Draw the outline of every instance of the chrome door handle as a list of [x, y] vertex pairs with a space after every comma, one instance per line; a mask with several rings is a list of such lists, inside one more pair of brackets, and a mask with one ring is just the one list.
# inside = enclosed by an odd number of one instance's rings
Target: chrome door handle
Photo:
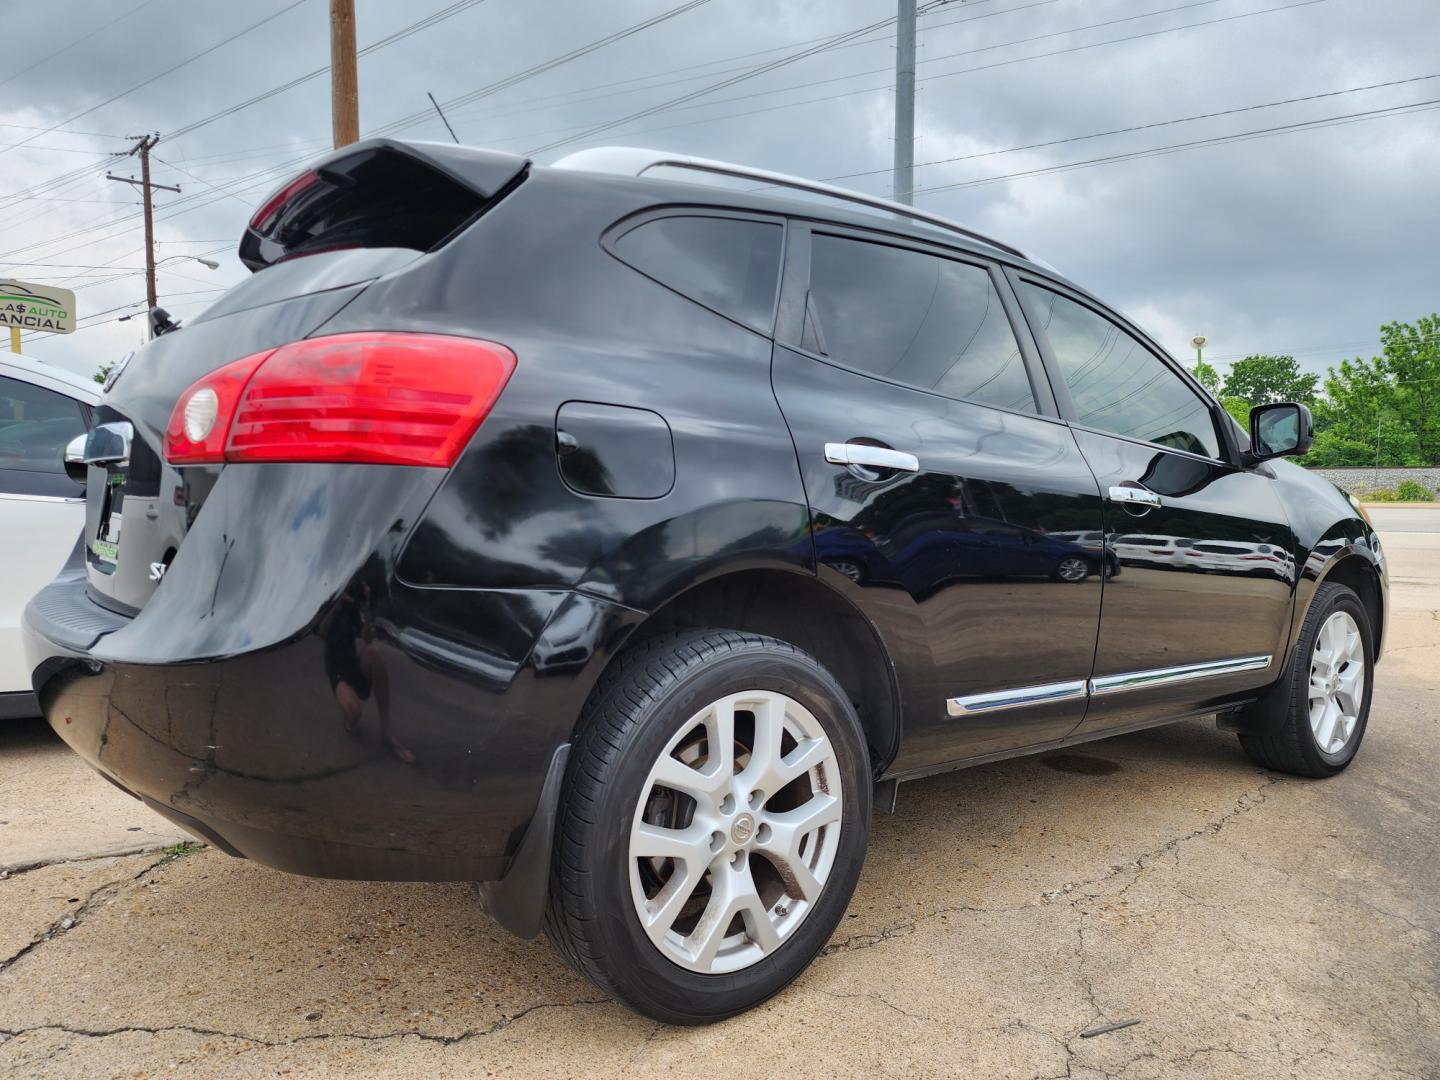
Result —
[[1109, 490], [1109, 496], [1112, 501], [1139, 504], [1152, 507], [1160, 506], [1162, 501], [1160, 495], [1145, 488], [1125, 486], [1111, 486]]
[[825, 443], [825, 458], [827, 462], [839, 465], [858, 465], [913, 473], [919, 471], [919, 461], [915, 455], [887, 448], [847, 442], [835, 443]]

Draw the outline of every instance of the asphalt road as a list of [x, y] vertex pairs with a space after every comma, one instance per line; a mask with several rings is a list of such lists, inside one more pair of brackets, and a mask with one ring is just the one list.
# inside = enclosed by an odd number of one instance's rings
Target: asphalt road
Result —
[[1376, 529], [1382, 532], [1405, 532], [1440, 533], [1440, 503], [1433, 508], [1423, 507], [1390, 508], [1371, 505], [1367, 505], [1367, 511]]
[[[173, 837], [164, 823], [96, 778], [35, 724], [0, 732], [0, 866], [15, 866], [0, 883], [0, 1074], [28, 1077], [433, 1076], [707, 1076], [943, 1076], [993, 1078], [1313, 1077], [1440, 1078], [1440, 716], [1433, 707], [1440, 673], [1440, 512], [1377, 511], [1392, 569], [1392, 617], [1366, 744], [1349, 772], [1325, 783], [1294, 780], [1252, 767], [1229, 736], [1200, 721], [905, 785], [897, 815], [877, 818], [863, 881], [845, 921], [824, 954], [794, 988], [751, 1014], [709, 1029], [665, 1029], [622, 1010], [566, 968], [542, 941], [518, 942], [489, 924], [464, 886], [323, 882], [288, 876], [210, 852], [163, 853]], [[1090, 1039], [1081, 1031], [1129, 1018], [1140, 1024]]]

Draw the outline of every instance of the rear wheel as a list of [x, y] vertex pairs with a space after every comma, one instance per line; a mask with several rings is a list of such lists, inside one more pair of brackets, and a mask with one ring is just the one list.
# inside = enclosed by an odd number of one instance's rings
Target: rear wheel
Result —
[[1346, 586], [1324, 582], [1315, 593], [1288, 669], [1269, 698], [1254, 711], [1255, 731], [1239, 734], [1242, 747], [1254, 762], [1271, 769], [1317, 778], [1334, 775], [1348, 766], [1358, 749], [1367, 725], [1373, 679], [1374, 639], [1367, 611], [1357, 595]]
[[546, 932], [574, 967], [627, 1005], [656, 1019], [684, 1025], [718, 1020], [753, 1006], [782, 989], [806, 968], [841, 919], [858, 877], [868, 837], [870, 778], [859, 721], [841, 688], [816, 660], [787, 643], [755, 634], [717, 630], [674, 634], [643, 643], [621, 660], [591, 700], [572, 754], [558, 830]]

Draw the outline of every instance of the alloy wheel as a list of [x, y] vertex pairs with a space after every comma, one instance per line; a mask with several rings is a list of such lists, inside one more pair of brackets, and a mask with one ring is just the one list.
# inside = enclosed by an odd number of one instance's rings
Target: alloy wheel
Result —
[[1062, 560], [1057, 567], [1057, 574], [1063, 581], [1072, 583], [1082, 581], [1089, 576], [1089, 567], [1083, 558], [1072, 556]]
[[1323, 623], [1317, 636], [1311, 663], [1309, 689], [1309, 719], [1317, 745], [1323, 753], [1337, 754], [1346, 746], [1356, 729], [1365, 694], [1366, 666], [1365, 652], [1360, 629], [1352, 616], [1344, 610], [1335, 610]]
[[733, 694], [712, 702], [686, 720], [655, 762], [643, 786], [632, 822], [628, 855], [632, 900], [642, 928], [666, 958], [686, 969], [707, 975], [743, 970], [775, 952], [813, 910], [834, 865], [842, 826], [841, 777], [833, 746], [817, 718], [799, 702], [775, 691], [756, 690]]

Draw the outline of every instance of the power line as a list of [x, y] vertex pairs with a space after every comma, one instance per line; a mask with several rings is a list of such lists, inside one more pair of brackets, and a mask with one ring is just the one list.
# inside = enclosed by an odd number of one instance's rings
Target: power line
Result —
[[[641, 92], [743, 70], [743, 67], [732, 67], [719, 72], [697, 73], [697, 69], [773, 53], [827, 39], [817, 37], [792, 42], [779, 46], [723, 57], [693, 65], [578, 88], [559, 93], [523, 99], [520, 107], [502, 111], [487, 111], [485, 115], [493, 119], [518, 115], [577, 98], [589, 101], [605, 97]], [[189, 165], [251, 159], [268, 151], [313, 145], [317, 150], [330, 145], [327, 139], [273, 144], [188, 158]], [[1051, 5], [1060, 0], [1034, 0], [1014, 7], [931, 24], [925, 29], [934, 30]], [[887, 43], [883, 37], [851, 42], [836, 47], [836, 51], [844, 49]], [[682, 78], [657, 83], [651, 80], [682, 73], [690, 73]], [[169, 135], [171, 141], [192, 128], [188, 126]], [[929, 18], [942, 9], [918, 13], [918, 18]], [[632, 88], [603, 94], [595, 92], [627, 86]], [[455, 113], [462, 114], [469, 106], [461, 106]], [[636, 83], [650, 83], [645, 86], [635, 86]]]
[[[25, 67], [0, 80], [0, 87], [46, 63], [58, 56], [70, 50], [155, 2], [155, 0], [142, 0], [142, 2], [97, 27], [66, 45], [49, 53]], [[19, 126], [17, 125], [0, 125], [1, 126]]]
[[[1106, 46], [1154, 37], [1322, 3], [1328, 0], [1301, 0], [1297, 2], [1118, 38], [1074, 46], [916, 78], [917, 84], [1005, 67]], [[667, 130], [720, 120], [738, 118], [865, 94], [891, 91], [893, 87], [889, 82], [879, 85], [717, 116], [710, 116], [657, 128], [633, 130], [621, 133], [627, 135]], [[826, 79], [796, 84], [763, 92], [715, 100], [705, 105], [716, 105], [770, 94], [802, 89], [834, 80]], [[547, 146], [526, 153], [535, 154], [549, 148], [589, 137], [584, 129]], [[664, 103], [645, 113], [663, 111], [675, 107], [675, 103]], [[699, 90], [695, 94], [675, 99], [676, 103], [704, 92]], [[519, 137], [509, 137], [495, 141], [503, 142], [516, 141]], [[617, 126], [627, 121], [621, 120], [605, 127]]]
[[[699, 64], [601, 84], [525, 100], [520, 107], [502, 111], [488, 111], [486, 117], [495, 119], [528, 113], [577, 98], [587, 101], [648, 91], [749, 69], [747, 65], [727, 68], [712, 72], [700, 72], [696, 69], [769, 54], [828, 40], [828, 35], [791, 42], [785, 45], [728, 56]], [[926, 30], [930, 31], [1018, 12], [1055, 3], [1060, 0], [1035, 0], [1030, 3], [926, 26]], [[833, 51], [890, 43], [887, 37], [871, 37], [867, 39], [863, 38], [834, 46]], [[659, 82], [649, 81], [688, 71], [680, 78]], [[942, 9], [926, 12], [917, 12], [917, 18], [925, 18]], [[624, 90], [613, 90], [609, 94], [595, 92], [623, 86], [631, 87]], [[632, 85], [641, 82], [650, 82], [644, 86]]]
[[[689, 0], [687, 2], [651, 18], [629, 27], [558, 57], [544, 63], [515, 74], [465, 96], [466, 100], [475, 100], [488, 93], [492, 93], [549, 70], [562, 64], [571, 61], [621, 39], [630, 36], [709, 2], [709, 0]], [[49, 243], [80, 235], [93, 230], [89, 225], [47, 241], [39, 241], [21, 248], [15, 249], [5, 254], [12, 254]], [[297, 158], [268, 170], [262, 170], [262, 174], [251, 174], [258, 175], [278, 171], [296, 164], [303, 163], [309, 156]], [[396, 121], [378, 130], [388, 130], [403, 123]], [[198, 123], [181, 129], [179, 133], [184, 133], [189, 130], [194, 130]], [[191, 196], [175, 202], [184, 202], [189, 201], [195, 197]], [[477, 2], [479, 0], [465, 0], [466, 3]], [[119, 219], [112, 219], [112, 223], [118, 223]], [[100, 229], [108, 226], [99, 224]], [[990, 0], [980, 0], [980, 2], [990, 2]], [[217, 118], [222, 114], [217, 114], [212, 119]], [[200, 204], [208, 205], [208, 201]], [[428, 114], [420, 113], [422, 117]], [[453, 104], [447, 101], [446, 105]]]
[[[706, 4], [710, 0], [687, 0], [687, 2], [602, 38], [442, 103], [447, 108], [469, 104], [509, 88], [655, 26]], [[380, 126], [371, 134], [380, 134], [399, 129], [429, 117], [429, 110], [422, 110]]]
[[[1439, 73], [1333, 90], [1245, 106], [1113, 129], [1083, 135], [1071, 136], [1000, 149], [917, 163], [915, 168], [949, 164], [1005, 154], [1045, 148], [1099, 138], [1132, 133], [1185, 123], [1317, 100], [1349, 94], [1410, 84], [1440, 78]], [[828, 182], [887, 173], [889, 169], [875, 169], [822, 178]]]
[[[1089, 43], [1025, 57], [1015, 58], [990, 64], [950, 72], [927, 76], [918, 81], [929, 81], [937, 78], [950, 77], [955, 75], [1007, 66], [1011, 64], [1020, 63], [1107, 45], [1121, 43], [1179, 31], [1217, 24], [1274, 12], [1287, 10], [1298, 7], [1302, 7], [1317, 3], [1324, 2], [1324, 0], [1302, 0], [1302, 2], [1287, 4], [1251, 12], [1246, 12], [1211, 20], [1174, 27], [1116, 39], [1108, 39], [1102, 42]], [[840, 97], [850, 96], [857, 93], [866, 93], [881, 90], [889, 90], [889, 86], [883, 86], [854, 91], [796, 102], [785, 103], [756, 110], [751, 110], [722, 117], [711, 117], [696, 121], [688, 121], [677, 124], [649, 130], [667, 130], [671, 128], [687, 126], [693, 123], [702, 122], [712, 122], [718, 119], [724, 119], [735, 116], [744, 116], [821, 101], [830, 100]], [[243, 191], [264, 182], [263, 178], [308, 160], [308, 156], [295, 158], [288, 162], [222, 183], [236, 191]], [[845, 34], [823, 39], [824, 44], [832, 46], [838, 44], [848, 39], [860, 36], [867, 32], [872, 32], [876, 29], [893, 21], [893, 19], [879, 22], [868, 27], [863, 27]], [[93, 231], [97, 228], [106, 228], [110, 223], [94, 226], [86, 226], [59, 237], [53, 238], [48, 241], [40, 241], [21, 249], [15, 249], [10, 254], [33, 247], [40, 246]], [[658, 112], [672, 107], [680, 102], [707, 93], [716, 87], [712, 86], [682, 96], [671, 102], [660, 104], [644, 111], [648, 113]], [[808, 55], [821, 50], [822, 46], [812, 50], [804, 50], [802, 54], [792, 54], [777, 61], [760, 66], [767, 69], [798, 59], [803, 55]], [[583, 137], [583, 133], [571, 134], [568, 138], [559, 141], [562, 143], [575, 140]], [[184, 199], [175, 201], [172, 206], [193, 200], [197, 196], [190, 196]], [[759, 69], [751, 69], [740, 77], [746, 77], [759, 73]], [[210, 199], [202, 201], [199, 205], [206, 205], [217, 200]], [[189, 207], [185, 210], [176, 210], [175, 214], [186, 212], [195, 207]], [[625, 122], [625, 120], [610, 122], [617, 126]], [[484, 93], [488, 88], [482, 88], [476, 93]], [[386, 127], [401, 123], [403, 121], [396, 121]], [[740, 79], [726, 80], [727, 84]], [[260, 178], [247, 183], [252, 178]], [[718, 104], [722, 102], [713, 102], [709, 104]], [[445, 104], [453, 105], [453, 101]], [[111, 223], [118, 223], [117, 219]], [[498, 141], [511, 141], [507, 139]], [[425, 113], [419, 115], [425, 117]], [[794, 89], [794, 87], [784, 89]]]
[[637, 111], [626, 116], [591, 126], [565, 138], [559, 139], [527, 151], [527, 155], [537, 155], [570, 143], [614, 128], [661, 111], [672, 109], [697, 98], [799, 61], [896, 22], [893, 16], [861, 28], [833, 36], [818, 44], [762, 64], [708, 86], [691, 91], [669, 100]]
[[1251, 139], [1300, 130], [1420, 111], [1440, 105], [1440, 98], [1274, 126], [1265, 128], [1173, 144], [1057, 165], [1040, 167], [997, 176], [986, 177], [917, 189], [917, 193], [932, 193], [984, 185], [1137, 159], [1201, 147]]
[[[269, 89], [208, 116], [180, 127], [168, 135], [167, 140], [171, 142], [198, 129], [286, 91], [322, 76], [331, 69], [327, 64]], [[357, 51], [357, 58], [365, 56], [484, 2], [486, 0], [459, 0], [450, 5], [395, 31]]]
[[208, 47], [120, 92], [79, 112], [17, 144], [13, 144], [0, 150], [0, 156], [19, 146], [23, 146], [46, 132], [52, 132], [158, 80], [221, 48], [225, 45], [253, 31], [306, 2], [308, 0], [292, 0], [288, 4], [264, 18]]

